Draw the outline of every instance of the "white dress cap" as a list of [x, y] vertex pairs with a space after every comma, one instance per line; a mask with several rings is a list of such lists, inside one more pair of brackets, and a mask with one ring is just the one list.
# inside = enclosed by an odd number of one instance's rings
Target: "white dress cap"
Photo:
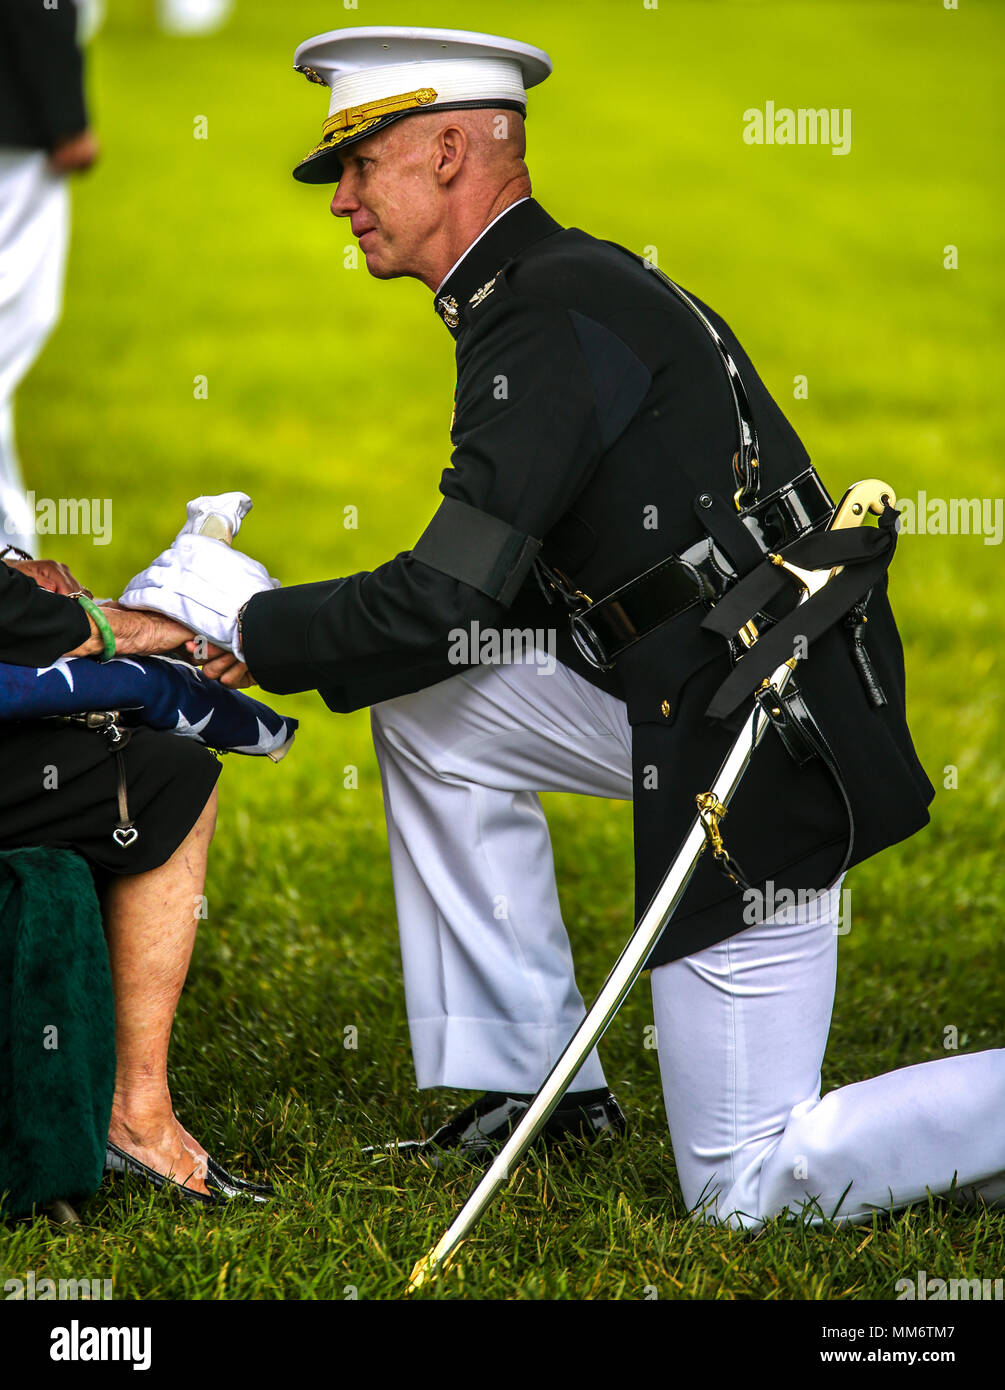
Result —
[[336, 30], [307, 39], [295, 50], [295, 70], [330, 89], [329, 113], [323, 127], [323, 139], [294, 170], [294, 177], [303, 182], [335, 182], [342, 176], [340, 150], [404, 116], [434, 110], [510, 107], [526, 112], [526, 89], [543, 81], [553, 68], [545, 51], [511, 39], [462, 30], [379, 26]]

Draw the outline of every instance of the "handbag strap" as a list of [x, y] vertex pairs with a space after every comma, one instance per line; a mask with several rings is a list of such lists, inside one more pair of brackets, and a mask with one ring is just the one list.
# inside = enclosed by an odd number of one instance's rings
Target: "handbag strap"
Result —
[[737, 428], [738, 448], [733, 458], [734, 502], [738, 512], [742, 512], [757, 502], [759, 486], [758, 470], [759, 446], [749, 400], [738, 369], [725, 343], [711, 322], [690, 296], [661, 270], [646, 259], [614, 242], [607, 243], [629, 255], [657, 277], [698, 319], [712, 339], [724, 367], [733, 399]]

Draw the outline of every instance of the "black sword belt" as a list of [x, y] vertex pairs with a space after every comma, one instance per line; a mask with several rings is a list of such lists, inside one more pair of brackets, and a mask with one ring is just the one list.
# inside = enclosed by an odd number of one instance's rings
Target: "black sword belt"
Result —
[[[670, 556], [594, 603], [572, 585], [560, 571], [549, 568], [539, 557], [537, 563], [549, 585], [560, 594], [568, 605], [572, 636], [583, 657], [598, 670], [610, 670], [623, 652], [661, 625], [699, 603], [717, 602], [739, 579], [733, 564], [710, 536], [677, 555]], [[812, 466], [739, 517], [764, 553], [777, 551], [795, 539], [826, 526], [835, 506]]]

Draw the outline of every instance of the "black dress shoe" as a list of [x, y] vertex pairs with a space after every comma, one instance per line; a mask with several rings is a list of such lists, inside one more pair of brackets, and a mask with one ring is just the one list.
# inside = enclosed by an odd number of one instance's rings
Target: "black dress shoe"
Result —
[[[444, 1124], [426, 1140], [399, 1140], [384, 1146], [369, 1146], [362, 1151], [374, 1159], [396, 1154], [424, 1159], [437, 1168], [448, 1151], [456, 1151], [470, 1159], [488, 1161], [507, 1139], [528, 1109], [530, 1100], [490, 1091]], [[614, 1139], [627, 1131], [627, 1121], [612, 1093], [608, 1092], [601, 1098], [576, 1105], [574, 1092], [552, 1113], [534, 1146], [551, 1147], [564, 1144], [590, 1142], [600, 1138]]]
[[210, 1192], [202, 1193], [186, 1187], [182, 1184], [155, 1171], [111, 1142], [107, 1142], [106, 1151], [105, 1172], [109, 1174], [129, 1174], [140, 1177], [158, 1189], [173, 1190], [184, 1200], [200, 1206], [216, 1207], [236, 1198], [243, 1198], [260, 1205], [275, 1193], [273, 1189], [246, 1182], [233, 1176], [208, 1156], [205, 1183]]

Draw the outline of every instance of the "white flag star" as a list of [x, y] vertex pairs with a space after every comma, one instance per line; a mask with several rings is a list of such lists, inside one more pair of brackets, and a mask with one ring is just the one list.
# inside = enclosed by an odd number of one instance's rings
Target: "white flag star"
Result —
[[124, 664], [132, 666], [140, 671], [145, 675], [148, 674], [147, 669], [139, 662], [123, 657], [114, 657], [102, 664], [106, 665], [119, 664]]
[[269, 754], [287, 738], [285, 721], [280, 735], [273, 735], [261, 719], [257, 719], [259, 738], [256, 745], [235, 746], [233, 752], [249, 754]]
[[201, 732], [211, 720], [213, 713], [212, 708], [204, 718], [195, 724], [191, 724], [182, 712], [178, 709], [178, 721], [173, 731], [177, 734], [186, 737], [198, 739]]
[[63, 676], [67, 683], [70, 690], [73, 691], [74, 687], [73, 676], [66, 658], [60, 658], [49, 667], [36, 669], [36, 676], [40, 677], [52, 671], [57, 671]]

